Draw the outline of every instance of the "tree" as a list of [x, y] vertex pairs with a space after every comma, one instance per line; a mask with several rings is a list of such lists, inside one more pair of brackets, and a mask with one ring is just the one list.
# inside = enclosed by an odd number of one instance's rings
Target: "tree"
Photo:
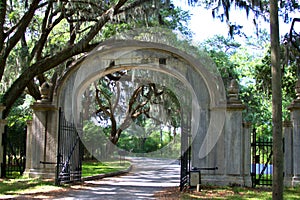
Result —
[[283, 153], [282, 118], [282, 92], [281, 83], [282, 77], [281, 73], [280, 56], [279, 30], [278, 13], [278, 1], [274, 0], [270, 0], [270, 23], [271, 45], [271, 55], [272, 77], [272, 111], [273, 133], [273, 170], [272, 193], [272, 199], [283, 199]]
[[[82, 114], [88, 118], [95, 118], [101, 126], [109, 127], [110, 131], [109, 140], [114, 146], [118, 143], [122, 132], [130, 127], [134, 124], [138, 125], [143, 128], [147, 125], [150, 118], [155, 124], [155, 126], [159, 126], [164, 123], [167, 123], [175, 129], [180, 126], [180, 106], [178, 101], [173, 92], [165, 87], [155, 83], [144, 80], [142, 75], [132, 75], [132, 70], [125, 70], [123, 71], [118, 71], [111, 74], [107, 74], [104, 78], [101, 78], [89, 88], [87, 94], [95, 95], [94, 100], [94, 106], [90, 107], [91, 100], [87, 105], [91, 108], [86, 108], [83, 110], [90, 112], [90, 115]], [[154, 131], [146, 131], [148, 136]], [[135, 82], [132, 82], [132, 77], [135, 76]], [[146, 142], [145, 134], [143, 143]], [[115, 62], [111, 62], [111, 68]], [[112, 146], [108, 150], [112, 151]], [[139, 72], [143, 74], [148, 72]]]
[[[262, 0], [257, 0], [249, 2], [242, 0], [228, 1], [230, 0], [219, 0], [216, 7], [213, 8], [213, 16], [216, 16], [227, 23], [229, 28], [229, 33], [232, 37], [236, 30], [238, 35], [242, 26], [240, 25], [232, 24], [230, 21], [229, 12], [232, 4], [234, 4], [240, 8], [244, 9], [248, 16], [249, 11], [253, 11], [255, 15], [253, 22], [258, 30], [258, 26], [256, 20], [258, 16], [262, 16], [266, 21], [270, 21], [271, 47], [272, 82], [272, 112], [273, 134], [273, 151], [274, 159], [273, 190], [273, 199], [283, 199], [283, 156], [282, 125], [282, 100], [281, 77], [280, 57], [279, 32], [279, 27], [278, 16], [280, 15], [284, 17], [284, 21], [287, 22], [291, 20], [289, 13], [290, 11], [299, 9], [299, 5], [298, 1], [278, 1], [272, 0], [268, 1]], [[208, 6], [215, 5], [215, 1], [205, 1]], [[198, 2], [198, 0], [189, 0], [190, 3]], [[265, 13], [269, 13], [270, 19], [266, 17]], [[221, 7], [223, 12], [219, 13]], [[278, 8], [278, 3], [280, 6], [280, 11]]]
[[229, 85], [231, 80], [234, 79], [238, 79], [238, 74], [236, 70], [237, 63], [232, 62], [231, 63], [230, 58], [236, 51], [241, 45], [240, 44], [236, 42], [231, 40], [230, 38], [226, 38], [222, 36], [217, 35], [205, 41], [200, 45], [205, 47], [204, 48], [204, 49], [213, 60], [216, 64], [217, 68], [221, 75], [226, 89]]
[[[7, 106], [3, 117], [7, 116], [14, 102], [22, 93], [27, 88], [27, 92], [37, 100], [41, 98], [38, 87], [46, 81], [52, 82], [54, 87], [57, 76], [74, 60], [95, 47], [104, 39], [117, 32], [129, 28], [145, 26], [167, 26], [189, 34], [188, 29], [184, 28], [184, 22], [188, 17], [188, 13], [175, 8], [169, 1], [151, 0], [139, 0], [131, 1], [127, 0], [95, 1], [95, 0], [71, 1], [33, 0], [29, 5], [27, 0], [23, 2], [13, 1], [1, 0], [0, 9], [0, 81], [11, 79], [10, 84], [5, 86], [4, 96], [2, 102]], [[17, 69], [15, 75], [10, 74], [10, 69]], [[16, 62], [18, 56], [22, 58], [22, 63]]]

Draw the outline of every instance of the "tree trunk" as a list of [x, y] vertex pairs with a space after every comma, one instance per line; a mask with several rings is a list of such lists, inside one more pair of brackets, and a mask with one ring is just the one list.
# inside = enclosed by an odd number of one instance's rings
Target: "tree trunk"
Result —
[[272, 198], [275, 200], [283, 199], [283, 149], [282, 126], [282, 98], [281, 79], [280, 54], [279, 33], [278, 10], [278, 0], [270, 0], [270, 21], [271, 43], [271, 54], [272, 76], [272, 112], [273, 134], [273, 167], [272, 194]]

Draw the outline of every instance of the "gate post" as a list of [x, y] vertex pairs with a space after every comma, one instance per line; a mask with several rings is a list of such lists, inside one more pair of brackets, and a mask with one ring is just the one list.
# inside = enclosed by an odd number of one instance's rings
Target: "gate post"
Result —
[[300, 79], [298, 79], [295, 88], [297, 98], [294, 100], [288, 108], [290, 110], [291, 114], [291, 120], [293, 128], [292, 140], [292, 144], [293, 166], [293, 171], [292, 186], [300, 185], [300, 136]]
[[249, 170], [250, 168], [250, 134], [249, 130], [243, 133], [243, 122], [242, 111], [247, 108], [238, 98], [239, 87], [237, 82], [234, 78], [229, 85], [228, 92], [228, 100], [226, 112], [225, 130], [224, 131], [225, 168], [224, 172], [226, 177], [227, 185], [233, 185], [251, 186], [251, 179]]
[[242, 175], [244, 179], [244, 185], [246, 186], [250, 186], [252, 185], [251, 176], [251, 140], [252, 124], [249, 122], [244, 122], [243, 125], [242, 139], [243, 153], [242, 152], [243, 160], [243, 173]]
[[31, 177], [47, 178], [54, 179], [55, 177], [57, 153], [57, 145], [58, 147], [57, 136], [58, 112], [56, 108], [48, 99], [49, 86], [46, 82], [41, 86], [42, 100], [36, 102], [31, 106], [33, 110], [33, 117], [32, 122], [29, 122], [29, 127], [27, 131], [27, 146], [26, 155], [27, 159], [24, 175]]
[[289, 187], [292, 185], [293, 171], [293, 130], [292, 123], [289, 121], [284, 121], [283, 124], [284, 143], [284, 185]]
[[0, 106], [0, 177], [4, 177], [5, 176], [4, 172], [5, 172], [4, 166], [5, 158], [6, 160], [4, 153], [3, 154], [4, 150], [4, 142], [6, 142], [2, 140], [3, 138], [4, 131], [6, 123], [6, 122], [3, 118], [2, 120], [2, 115], [3, 111], [5, 108], [5, 106], [1, 105]]

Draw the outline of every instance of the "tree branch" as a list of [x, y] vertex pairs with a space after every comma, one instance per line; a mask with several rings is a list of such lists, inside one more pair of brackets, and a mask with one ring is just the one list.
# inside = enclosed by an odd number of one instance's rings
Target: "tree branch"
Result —
[[0, 52], [2, 55], [2, 50], [4, 46], [4, 43], [6, 36], [5, 37], [4, 27], [6, 12], [6, 0], [0, 0]]
[[293, 47], [296, 48], [297, 51], [300, 52], [300, 47], [297, 45], [295, 43], [293, 39], [293, 34], [294, 26], [296, 22], [300, 22], [300, 18], [294, 18], [293, 20], [290, 28], [289, 39]]
[[[45, 12], [44, 21], [43, 19], [42, 33], [39, 40], [38, 40], [31, 53], [31, 57], [30, 60], [32, 60], [36, 55], [36, 60], [38, 61], [42, 59], [42, 52], [47, 41], [48, 37], [50, 33], [56, 25], [58, 25], [64, 17], [62, 13], [61, 14], [52, 24], [51, 22], [53, 15], [52, 15], [49, 17]], [[49, 6], [52, 6], [52, 4], [49, 4]], [[46, 27], [46, 24], [48, 24], [48, 27]], [[45, 27], [44, 25], [45, 23]], [[48, 21], [50, 22], [47, 22]]]
[[[109, 108], [105, 107], [102, 103], [102, 102], [99, 97], [99, 95], [100, 91], [97, 87], [95, 83], [96, 95], [95, 93], [95, 98], [97, 103], [100, 108], [100, 110], [106, 114], [107, 116], [111, 116], [111, 112], [108, 111]], [[99, 113], [98, 110], [97, 113]]]
[[31, 5], [29, 9], [20, 20], [20, 23], [14, 35], [9, 39], [6, 50], [5, 49], [4, 57], [6, 58], [9, 54], [12, 49], [18, 42], [26, 30], [33, 17], [35, 12], [38, 7], [40, 0], [33, 0]]
[[[3, 99], [6, 109], [2, 117], [5, 118], [9, 112], [12, 105], [15, 101], [22, 93], [29, 82], [32, 79], [39, 74], [43, 73], [57, 66], [73, 56], [74, 56], [92, 49], [90, 48], [95, 46], [93, 45], [89, 45], [89, 43], [98, 33], [105, 24], [110, 20], [112, 16], [121, 11], [121, 8], [126, 9], [132, 8], [137, 5], [147, 1], [139, 0], [129, 4], [125, 7], [121, 7], [129, 0], [120, 0], [117, 4], [102, 14], [98, 21], [82, 39], [78, 43], [71, 46], [67, 46], [66, 48], [52, 56], [45, 58], [43, 58], [30, 66], [26, 69], [24, 71], [16, 80], [6, 92]], [[24, 16], [22, 22], [18, 28], [13, 38], [10, 42], [10, 49], [16, 44], [19, 32], [24, 31], [32, 18], [40, 0], [33, 0], [29, 10]], [[0, 64], [3, 63], [0, 56]], [[5, 54], [8, 55], [8, 53]]]

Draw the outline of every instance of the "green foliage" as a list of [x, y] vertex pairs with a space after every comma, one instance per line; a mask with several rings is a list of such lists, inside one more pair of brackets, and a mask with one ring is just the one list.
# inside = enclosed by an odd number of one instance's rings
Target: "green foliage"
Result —
[[215, 36], [205, 41], [201, 44], [200, 44], [212, 59], [215, 63], [220, 74], [223, 80], [226, 89], [229, 85], [231, 79], [238, 79], [239, 77], [237, 70], [237, 63], [230, 60], [231, 56], [235, 53], [240, 44], [222, 36]]
[[[272, 108], [271, 77], [270, 48], [267, 44], [267, 40], [263, 37], [255, 43], [252, 39], [247, 42], [247, 46], [240, 46], [234, 42], [232, 46], [230, 44], [225, 38], [219, 37], [215, 37], [203, 43], [208, 53], [216, 63], [224, 82], [225, 86], [228, 85], [231, 78], [237, 78], [240, 84], [240, 98], [247, 106], [247, 110], [244, 111], [244, 120], [252, 123], [255, 127], [257, 131], [258, 137], [269, 137], [272, 133], [272, 127], [271, 123], [272, 115]], [[295, 97], [294, 87], [297, 77], [296, 73], [297, 69], [297, 62], [290, 58], [288, 63], [285, 56], [287, 52], [285, 46], [282, 46], [281, 51], [281, 57], [283, 77], [282, 78], [283, 102], [283, 115], [284, 119], [289, 119], [289, 113], [287, 107]]]
[[10, 127], [16, 126], [18, 127], [22, 126], [23, 127], [25, 126], [27, 121], [32, 119], [32, 111], [30, 107], [30, 106], [33, 102], [33, 100], [31, 96], [27, 95], [24, 95], [18, 99], [15, 103], [12, 109], [10, 114], [7, 118], [7, 125]]
[[7, 155], [13, 155], [17, 157], [18, 158], [24, 156], [25, 156], [25, 141], [27, 133], [26, 130], [27, 125], [27, 121], [32, 119], [32, 112], [30, 108], [30, 106], [32, 102], [32, 98], [28, 95], [24, 95], [17, 100], [12, 109], [9, 116], [7, 118], [7, 123], [8, 129], [7, 136], [8, 142], [7, 144], [9, 148], [8, 147]]
[[108, 140], [110, 132], [110, 128], [106, 127], [97, 126], [94, 122], [87, 120], [85, 120], [83, 124], [83, 137], [82, 135], [81, 139], [83, 142], [85, 148], [85, 152], [84, 155], [86, 159], [91, 158], [92, 158], [97, 155], [97, 157], [105, 158], [105, 150], [106, 144]]
[[145, 134], [138, 135], [134, 134], [129, 130], [122, 133], [122, 135], [117, 145], [120, 148], [133, 153], [148, 153], [156, 151], [160, 149], [161, 149], [167, 145], [173, 140], [174, 136], [172, 136], [170, 132], [157, 130], [159, 131], [157, 131], [151, 132], [145, 135]]
[[[125, 1], [98, 1], [94, 0], [72, 1], [55, 1], [43, 2], [38, 5], [33, 2], [11, 0], [13, 1], [5, 1], [6, 5], [6, 14], [2, 29], [4, 33], [3, 43], [12, 45], [5, 45], [1, 55], [4, 59], [4, 76], [0, 75], [1, 83], [0, 90], [8, 97], [4, 99], [8, 111], [16, 98], [11, 96], [20, 95], [27, 85], [29, 89], [28, 92], [36, 99], [40, 99], [40, 95], [37, 89], [45, 80], [55, 85], [56, 77], [62, 74], [64, 69], [69, 66], [70, 61], [78, 59], [92, 47], [104, 40], [126, 30], [138, 28], [159, 27], [163, 27], [171, 30], [175, 30], [186, 36], [191, 37], [191, 32], [186, 24], [190, 18], [190, 14], [171, 4], [170, 1], [135, 1], [131, 0]], [[24, 76], [29, 77], [37, 77], [30, 85], [27, 80], [23, 79], [25, 83], [21, 81], [16, 84], [13, 84], [22, 73], [28, 68], [37, 66], [43, 63], [36, 72], [32, 70]], [[45, 60], [53, 58], [60, 54], [65, 56], [57, 56], [64, 60], [54, 66], [49, 72], [50, 68]], [[122, 5], [119, 10], [115, 8], [115, 12], [110, 16], [107, 15], [115, 3]], [[30, 10], [34, 10], [34, 16], [28, 15], [28, 19], [21, 21], [19, 20]], [[71, 48], [72, 55], [66, 55], [62, 49]], [[17, 92], [6, 92], [9, 90], [17, 90]]]
[[[296, 72], [297, 70], [297, 63], [292, 61], [291, 59], [289, 63], [285, 63], [285, 47], [284, 49], [282, 45], [281, 49], [281, 53], [282, 79], [282, 91], [283, 99], [282, 97], [283, 102], [282, 102], [285, 106], [289, 105], [296, 96], [294, 89], [297, 78]], [[270, 62], [271, 62], [270, 54], [270, 50], [268, 47], [268, 51], [267, 51], [259, 64], [255, 65], [254, 77], [256, 81], [256, 88], [258, 93], [263, 94], [264, 94], [269, 101], [270, 101], [272, 96], [271, 87], [272, 83], [271, 82], [271, 66]], [[285, 119], [289, 119], [289, 114], [286, 109], [283, 109], [283, 118]]]
[[130, 30], [132, 27], [133, 26], [128, 23], [120, 22], [122, 23], [107, 23], [103, 28], [101, 32], [101, 38], [106, 39], [107, 39], [117, 34], [118, 33], [124, 32], [126, 30]]
[[164, 22], [161, 22], [164, 27], [174, 30], [177, 30], [182, 34], [190, 38], [192, 37], [192, 33], [190, 29], [188, 28], [187, 24], [191, 17], [188, 11], [184, 11], [177, 7], [175, 7], [172, 5], [171, 4], [170, 8], [160, 10], [160, 14], [163, 21]]

